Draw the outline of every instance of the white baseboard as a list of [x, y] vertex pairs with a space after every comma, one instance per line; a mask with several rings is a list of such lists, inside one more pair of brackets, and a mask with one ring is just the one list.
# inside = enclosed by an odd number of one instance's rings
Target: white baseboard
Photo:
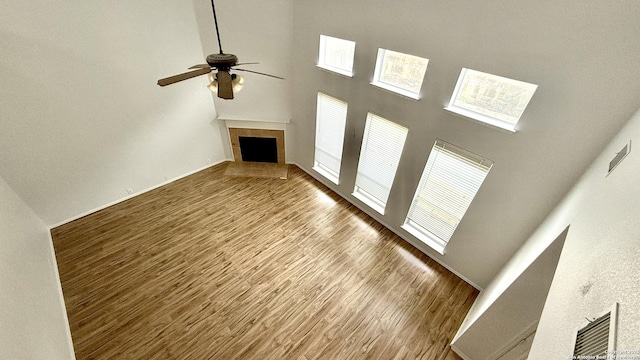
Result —
[[459, 356], [464, 360], [471, 360], [471, 358], [469, 357], [463, 352], [458, 349], [453, 345], [450, 345], [452, 350]]
[[66, 324], [66, 332], [65, 337], [67, 338], [68, 346], [70, 350], [69, 359], [76, 360], [73, 342], [69, 322], [68, 316], [66, 308], [64, 296], [60, 278], [59, 270], [52, 237], [50, 231], [46, 233], [47, 235], [49, 243], [50, 253], [50, 257], [52, 262], [54, 274], [56, 280], [56, 285], [58, 292], [59, 297], [62, 308], [63, 318]]
[[[482, 291], [482, 288], [461, 274], [438, 259], [431, 257], [428, 251], [425, 251], [424, 246], [419, 243], [419, 241], [410, 238], [400, 233], [382, 220], [373, 212], [357, 203], [348, 197], [333, 189], [332, 184], [316, 174], [302, 167], [298, 164], [294, 162], [286, 162], [289, 164], [294, 165], [324, 185], [368, 215], [383, 225], [395, 234], [413, 246], [445, 268], [478, 290]], [[154, 186], [98, 207], [75, 216], [50, 226], [49, 230], [65, 224], [122, 202], [147, 192], [158, 188], [198, 172], [217, 165], [227, 161], [234, 161], [231, 159], [225, 159], [192, 171]]]
[[416, 248], [436, 262], [481, 292], [482, 288], [458, 272], [441, 261], [431, 256], [428, 251], [425, 250], [425, 245], [420, 243], [418, 240], [411, 238], [400, 233], [392, 227], [379, 218], [377, 214], [369, 209], [365, 208], [348, 197], [333, 189], [334, 184], [333, 184], [314, 173], [293, 162], [288, 163], [294, 165], [302, 170], [343, 198], [356, 207], [383, 225], [388, 229], [401, 238]]
[[54, 228], [68, 223], [109, 207], [137, 196], [147, 192], [158, 188], [178, 180], [196, 173], [201, 171], [228, 161], [234, 161], [231, 159], [223, 159], [223, 160], [210, 164], [187, 173], [161, 183], [151, 187], [127, 196], [125, 197], [106, 204], [67, 219], [55, 224], [48, 226], [49, 230]]
[[[529, 325], [525, 328], [502, 347], [492, 354], [488, 359], [498, 359], [502, 357], [530, 336], [536, 332], [539, 322], [535, 321]], [[526, 358], [526, 355], [523, 356]]]

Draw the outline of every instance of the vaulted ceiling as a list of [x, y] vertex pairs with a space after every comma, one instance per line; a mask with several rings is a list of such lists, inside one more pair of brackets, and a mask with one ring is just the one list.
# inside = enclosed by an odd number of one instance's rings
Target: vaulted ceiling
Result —
[[[640, 73], [637, 60], [640, 53], [640, 4], [632, 1], [605, 3], [594, 1], [533, 2], [527, 1], [486, 1], [469, 3], [464, 1], [331, 1], [296, 2], [294, 8], [294, 116], [298, 162], [309, 169], [313, 156], [314, 95], [319, 90], [348, 102], [349, 108], [341, 184], [336, 189], [348, 198], [352, 190], [366, 112], [372, 111], [409, 128], [409, 133], [389, 202], [388, 212], [379, 219], [404, 236], [400, 228], [432, 145], [437, 137], [491, 159], [495, 164], [442, 256], [424, 246], [423, 250], [480, 286], [485, 286], [504, 263], [521, 245], [561, 198], [610, 139], [640, 106]], [[462, 66], [536, 84], [538, 89], [513, 134], [448, 114], [442, 109], [448, 102]], [[370, 85], [378, 47], [430, 58], [420, 100], [416, 102], [380, 90]], [[319, 34], [356, 41], [354, 78], [350, 79], [315, 69]]]
[[[378, 219], [404, 236], [400, 227], [434, 140], [440, 138], [493, 160], [495, 165], [442, 257], [424, 246], [425, 251], [478, 286], [484, 287], [558, 202], [613, 135], [640, 106], [640, 73], [637, 60], [640, 54], [640, 4], [636, 1], [507, 1], [377, 0], [277, 1], [219, 0], [217, 4], [224, 50], [238, 55], [241, 61], [259, 61], [254, 69], [287, 77], [285, 82], [247, 75], [245, 89], [231, 102], [214, 101], [217, 114], [226, 118], [292, 121], [288, 124], [290, 160], [312, 171], [316, 93], [320, 90], [350, 103], [341, 184], [332, 188], [350, 199], [367, 110], [409, 127], [409, 134], [386, 214]], [[224, 129], [217, 120], [205, 79], [195, 79], [164, 89], [157, 88], [154, 81], [197, 63], [217, 50], [209, 0], [158, 1], [152, 4], [123, 1], [81, 4], [66, 0], [35, 4], [14, 0], [2, 4], [0, 39], [4, 53], [0, 60], [2, 108], [0, 114], [0, 173], [49, 226], [126, 196], [128, 187], [136, 192], [229, 157]], [[514, 135], [443, 112], [462, 66], [537, 84], [538, 88]], [[430, 59], [420, 101], [414, 101], [369, 86], [379, 46]], [[356, 41], [355, 76], [349, 79], [316, 68], [319, 34]]]

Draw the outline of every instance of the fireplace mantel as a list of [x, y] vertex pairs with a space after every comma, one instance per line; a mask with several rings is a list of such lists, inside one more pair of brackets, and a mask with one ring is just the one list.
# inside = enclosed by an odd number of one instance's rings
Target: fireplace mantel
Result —
[[255, 129], [278, 130], [285, 130], [286, 126], [290, 123], [290, 120], [264, 120], [256, 119], [234, 118], [224, 117], [226, 118], [219, 117], [218, 120], [225, 122], [227, 128], [244, 128]]
[[272, 120], [252, 119], [228, 117], [219, 117], [217, 120], [224, 121], [229, 137], [229, 142], [235, 162], [242, 162], [238, 137], [241, 136], [266, 137], [277, 139], [278, 157], [278, 164], [286, 164], [285, 149], [286, 126], [290, 124], [290, 120]]

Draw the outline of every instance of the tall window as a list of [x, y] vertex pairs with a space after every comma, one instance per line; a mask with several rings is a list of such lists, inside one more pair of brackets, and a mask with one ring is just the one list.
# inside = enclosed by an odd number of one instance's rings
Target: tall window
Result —
[[415, 99], [419, 99], [420, 91], [426, 71], [428, 63], [428, 59], [384, 49], [378, 49], [378, 53], [373, 80], [371, 84]]
[[316, 129], [314, 170], [322, 175], [336, 184], [339, 184], [339, 177], [344, 138], [348, 103], [319, 92], [317, 98], [317, 106]]
[[353, 195], [378, 212], [383, 214], [395, 176], [403, 149], [408, 130], [404, 127], [371, 113], [368, 113], [357, 172], [355, 186]]
[[353, 68], [355, 48], [355, 42], [323, 35], [320, 35], [319, 57], [318, 64], [319, 67], [350, 77], [353, 76]]
[[401, 227], [442, 254], [444, 253], [444, 249], [468, 208], [492, 166], [493, 162], [438, 139], [432, 149], [404, 224]]
[[515, 131], [516, 125], [537, 88], [537, 85], [477, 71], [463, 68], [449, 104], [445, 109], [460, 115], [511, 131]]

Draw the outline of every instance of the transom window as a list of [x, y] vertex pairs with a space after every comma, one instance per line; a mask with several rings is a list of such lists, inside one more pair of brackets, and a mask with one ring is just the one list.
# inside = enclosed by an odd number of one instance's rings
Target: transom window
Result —
[[368, 113], [365, 128], [353, 195], [360, 200], [378, 212], [384, 214], [386, 205], [402, 153], [408, 130], [404, 127], [372, 113]]
[[378, 53], [373, 80], [371, 84], [400, 94], [418, 100], [421, 88], [429, 60], [424, 58], [384, 49], [378, 49]]
[[350, 77], [353, 76], [353, 68], [355, 48], [355, 42], [348, 40], [322, 35], [320, 35], [320, 41], [318, 67]]
[[401, 227], [443, 255], [444, 249], [468, 208], [492, 166], [493, 162], [441, 140], [437, 140], [434, 145], [430, 154], [404, 224]]
[[320, 92], [318, 92], [317, 99], [317, 107], [316, 128], [314, 169], [319, 173], [336, 184], [339, 184], [339, 177], [343, 147], [345, 129], [348, 104], [345, 102]]
[[463, 68], [460, 75], [453, 94], [449, 104], [445, 109], [460, 115], [511, 131], [515, 132], [516, 125], [537, 88], [537, 85], [469, 69]]

